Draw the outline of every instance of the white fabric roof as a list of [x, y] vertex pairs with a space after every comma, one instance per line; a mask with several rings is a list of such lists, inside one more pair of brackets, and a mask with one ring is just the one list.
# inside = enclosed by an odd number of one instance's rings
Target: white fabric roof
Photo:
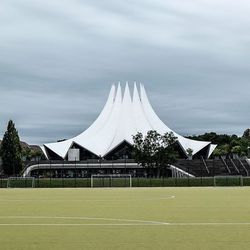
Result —
[[[73, 143], [75, 143], [98, 156], [104, 156], [106, 155], [124, 141], [133, 144], [132, 136], [139, 132], [145, 135], [150, 130], [155, 130], [161, 134], [172, 131], [177, 138], [180, 145], [185, 153], [188, 148], [193, 149], [193, 155], [200, 151], [202, 149], [212, 143], [209, 142], [190, 140], [178, 134], [173, 131], [163, 123], [154, 111], [148, 99], [144, 86], [140, 83], [140, 95], [139, 93], [136, 84], [134, 84], [133, 96], [131, 99], [131, 96], [128, 83], [126, 83], [125, 89], [123, 97], [120, 84], [118, 86], [112, 85], [108, 99], [102, 111], [94, 123], [89, 128], [79, 135], [71, 139], [60, 142], [44, 144], [44, 146], [48, 148], [64, 159], [67, 155], [67, 153]], [[209, 156], [212, 152], [215, 147], [210, 147]]]
[[208, 154], [208, 158], [209, 158], [217, 146], [216, 144], [210, 144], [209, 153]]

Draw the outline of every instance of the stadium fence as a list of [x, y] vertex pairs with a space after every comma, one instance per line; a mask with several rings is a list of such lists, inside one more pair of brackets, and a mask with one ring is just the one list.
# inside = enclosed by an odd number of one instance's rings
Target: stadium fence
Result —
[[[214, 177], [201, 177], [179, 178], [145, 178], [139, 177], [131, 178], [131, 184], [134, 187], [199, 187], [238, 186], [250, 186], [250, 177], [234, 176], [216, 176]], [[26, 180], [26, 182], [24, 178], [14, 178], [14, 185], [10, 186], [16, 188], [21, 188], [25, 187], [28, 188], [33, 186], [35, 188], [91, 188], [91, 178], [35, 178], [32, 180], [33, 184], [30, 183], [30, 178]], [[0, 178], [0, 188], [6, 188], [10, 185], [10, 178]], [[124, 180], [123, 178], [118, 178], [114, 181], [116, 182], [116, 187], [124, 187]], [[113, 187], [115, 186], [110, 184], [113, 182], [106, 181], [102, 187]], [[127, 188], [131, 185], [125, 185]]]

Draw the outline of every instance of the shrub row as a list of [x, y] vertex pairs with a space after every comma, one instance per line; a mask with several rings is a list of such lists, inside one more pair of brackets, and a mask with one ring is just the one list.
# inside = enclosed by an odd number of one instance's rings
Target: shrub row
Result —
[[[195, 178], [132, 178], [132, 186], [135, 187], [191, 187], [214, 186], [215, 184], [213, 177], [200, 177]], [[91, 187], [91, 178], [65, 178], [49, 179], [41, 178], [39, 179], [35, 179], [35, 188], [72, 188], [74, 187], [79, 188], [87, 188]], [[244, 186], [250, 186], [250, 177], [243, 177], [242, 182], [239, 177], [221, 177], [216, 179], [216, 186], [240, 186], [241, 182]], [[111, 185], [111, 180], [107, 178], [103, 179], [99, 179], [94, 181], [94, 187], [129, 187], [130, 183], [128, 178], [113, 179]], [[11, 180], [10, 187], [20, 188], [23, 187], [31, 187], [31, 180], [16, 180]], [[0, 188], [6, 188], [8, 180], [6, 179], [0, 179]]]

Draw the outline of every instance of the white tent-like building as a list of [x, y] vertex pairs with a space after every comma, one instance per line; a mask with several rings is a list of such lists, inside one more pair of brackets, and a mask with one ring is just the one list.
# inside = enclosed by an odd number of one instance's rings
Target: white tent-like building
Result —
[[168, 126], [164, 124], [154, 111], [148, 99], [144, 86], [141, 83], [139, 92], [135, 83], [132, 96], [131, 96], [128, 84], [126, 84], [123, 95], [120, 84], [116, 85], [118, 86], [112, 85], [107, 101], [101, 113], [92, 125], [86, 130], [79, 135], [73, 138], [64, 141], [44, 144], [41, 148], [48, 159], [81, 160], [89, 158], [98, 158], [100, 157], [108, 159], [111, 155], [120, 150], [125, 145], [129, 146], [133, 144], [132, 136], [139, 132], [145, 135], [150, 130], [156, 130], [158, 133], [163, 134], [167, 132], [173, 132], [177, 139], [179, 148], [183, 155], [187, 157], [187, 149], [193, 149], [193, 156], [200, 154], [205, 158], [208, 158], [212, 153], [216, 146], [207, 141], [197, 141], [186, 138], [172, 131]]

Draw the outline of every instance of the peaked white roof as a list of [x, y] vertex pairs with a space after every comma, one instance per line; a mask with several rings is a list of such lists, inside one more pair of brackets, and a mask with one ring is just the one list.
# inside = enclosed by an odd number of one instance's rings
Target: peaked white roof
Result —
[[209, 153], [208, 154], [208, 158], [209, 158], [217, 146], [216, 144], [210, 144]]
[[[118, 86], [112, 85], [108, 99], [102, 111], [96, 120], [89, 128], [79, 135], [71, 139], [60, 142], [44, 144], [44, 146], [54, 152], [61, 157], [65, 158], [70, 147], [75, 143], [98, 156], [102, 157], [106, 155], [124, 141], [133, 144], [132, 136], [139, 132], [145, 135], [150, 130], [156, 130], [158, 133], [163, 134], [167, 132], [173, 132], [184, 152], [184, 154], [189, 147], [193, 150], [193, 155], [212, 143], [203, 141], [197, 141], [186, 138], [174, 132], [162, 122], [153, 109], [148, 99], [144, 86], [140, 83], [140, 95], [135, 82], [132, 98], [131, 97], [130, 90], [127, 82], [126, 84], [124, 94], [122, 95], [121, 87], [119, 82]], [[209, 155], [211, 154], [214, 148], [212, 145], [210, 148]]]

